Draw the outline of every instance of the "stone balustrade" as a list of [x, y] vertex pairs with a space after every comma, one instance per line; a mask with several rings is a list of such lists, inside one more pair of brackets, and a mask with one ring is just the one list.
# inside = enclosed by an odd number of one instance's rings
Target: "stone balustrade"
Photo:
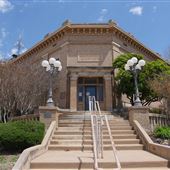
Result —
[[149, 120], [151, 127], [151, 131], [152, 131], [156, 128], [154, 127], [161, 126], [170, 126], [170, 116], [161, 114], [149, 113]]

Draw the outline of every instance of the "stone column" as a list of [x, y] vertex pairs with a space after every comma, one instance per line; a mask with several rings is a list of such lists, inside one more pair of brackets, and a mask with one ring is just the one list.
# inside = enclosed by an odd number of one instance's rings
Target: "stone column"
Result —
[[136, 120], [140, 123], [143, 128], [148, 132], [150, 132], [151, 128], [150, 122], [149, 119], [149, 107], [137, 107], [133, 106], [128, 108], [129, 116], [129, 121], [132, 126], [133, 126], [133, 121]]
[[104, 76], [105, 84], [105, 107], [107, 111], [112, 111], [112, 86], [111, 75], [106, 75]]
[[70, 80], [70, 109], [76, 111], [77, 109], [77, 80], [78, 76], [76, 75], [71, 75]]
[[40, 118], [40, 122], [41, 122], [45, 124], [45, 129], [47, 130], [50, 125], [52, 121], [56, 121], [56, 127], [58, 127], [58, 121], [59, 115], [63, 114], [61, 113], [56, 109], [58, 108], [54, 106], [48, 107], [50, 106], [40, 106], [39, 109]]

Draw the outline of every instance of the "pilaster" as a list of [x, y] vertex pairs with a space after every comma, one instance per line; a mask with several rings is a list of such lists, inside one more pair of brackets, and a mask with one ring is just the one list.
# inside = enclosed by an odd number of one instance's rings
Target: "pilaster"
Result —
[[112, 79], [111, 75], [107, 74], [109, 75], [104, 75], [105, 85], [105, 102], [106, 110], [108, 111], [112, 111]]
[[71, 75], [70, 80], [70, 108], [71, 110], [75, 110], [76, 112], [77, 108], [77, 81], [78, 77], [75, 73], [74, 75]]

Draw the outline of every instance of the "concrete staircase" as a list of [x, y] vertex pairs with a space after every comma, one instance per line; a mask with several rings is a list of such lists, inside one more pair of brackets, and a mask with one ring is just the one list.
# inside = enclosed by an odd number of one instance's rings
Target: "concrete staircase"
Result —
[[[93, 169], [94, 162], [93, 155], [93, 148], [92, 133], [90, 117], [90, 113], [79, 114], [75, 114], [71, 113], [62, 115], [59, 120], [59, 128], [56, 129], [51, 139], [47, 152], [34, 159], [31, 163], [31, 170], [45, 170], [56, 169], [56, 170], [63, 169], [61, 170], [68, 169], [80, 170], [87, 169]], [[118, 157], [121, 163], [122, 169], [126, 169], [131, 168], [135, 170], [141, 168], [159, 168], [163, 170], [167, 169], [168, 161], [162, 158], [152, 154], [144, 150], [144, 145], [140, 143], [140, 141], [132, 128], [129, 123], [128, 120], [124, 120], [123, 118], [108, 115], [109, 122], [113, 138], [116, 148], [118, 151]], [[99, 159], [99, 167], [108, 170], [112, 168], [116, 168], [116, 163], [114, 159], [110, 140], [106, 125], [104, 125], [103, 132], [104, 154], [104, 159]]]

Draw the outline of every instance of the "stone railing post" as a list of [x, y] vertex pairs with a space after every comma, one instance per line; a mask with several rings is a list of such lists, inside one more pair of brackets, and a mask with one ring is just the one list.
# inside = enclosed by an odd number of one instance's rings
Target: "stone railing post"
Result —
[[39, 109], [40, 118], [40, 122], [44, 123], [45, 125], [45, 129], [47, 130], [50, 125], [52, 121], [56, 121], [56, 127], [58, 127], [58, 121], [59, 115], [63, 114], [61, 113], [57, 110], [57, 107], [53, 106], [55, 107], [51, 106], [40, 106]]
[[130, 107], [128, 110], [129, 114], [129, 120], [131, 125], [133, 126], [133, 121], [136, 120], [137, 120], [144, 129], [148, 132], [152, 131], [151, 130], [151, 127], [149, 117], [149, 107], [138, 107], [132, 106], [134, 107]]

